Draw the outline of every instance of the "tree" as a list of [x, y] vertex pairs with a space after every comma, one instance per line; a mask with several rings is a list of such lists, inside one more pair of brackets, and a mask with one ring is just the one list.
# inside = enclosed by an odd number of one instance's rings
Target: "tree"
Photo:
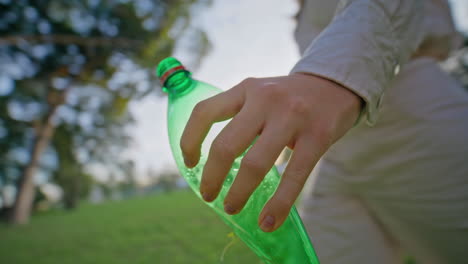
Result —
[[[208, 1], [185, 0], [90, 0], [86, 1], [70, 0], [1, 0], [0, 5], [0, 86], [0, 128], [0, 182], [17, 184], [17, 197], [11, 218], [12, 222], [20, 224], [28, 221], [35, 192], [34, 177], [39, 174], [56, 180], [64, 189], [66, 205], [71, 208], [75, 206], [87, 175], [86, 168], [96, 163], [110, 170], [119, 170], [121, 163], [127, 162], [120, 152], [130, 141], [126, 127], [134, 121], [127, 109], [129, 102], [140, 99], [154, 91], [154, 78], [149, 67], [154, 67], [157, 62], [170, 55], [177, 39], [188, 31], [190, 18], [190, 9], [195, 3], [207, 5]], [[207, 42], [202, 31], [191, 31], [197, 32], [198, 47], [206, 46]]]

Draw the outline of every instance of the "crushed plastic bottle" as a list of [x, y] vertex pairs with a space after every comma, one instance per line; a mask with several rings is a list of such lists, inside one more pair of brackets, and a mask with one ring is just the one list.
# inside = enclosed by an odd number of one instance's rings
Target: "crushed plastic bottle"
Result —
[[167, 93], [169, 98], [167, 117], [168, 131], [172, 153], [180, 172], [197, 196], [217, 213], [226, 224], [231, 227], [235, 234], [244, 242], [267, 264], [318, 264], [319, 262], [305, 229], [295, 207], [293, 207], [283, 225], [273, 232], [268, 233], [261, 230], [258, 224], [257, 219], [265, 204], [274, 193], [280, 181], [280, 177], [276, 167], [272, 168], [250, 198], [241, 212], [235, 215], [230, 215], [224, 212], [223, 202], [236, 175], [243, 155], [237, 158], [226, 178], [218, 196], [212, 203], [206, 203], [202, 198], [199, 191], [203, 168], [207, 155], [203, 152], [197, 166], [191, 169], [185, 166], [180, 146], [180, 140], [186, 124], [195, 105], [199, 102], [223, 91], [222, 90], [192, 78], [190, 73], [177, 59], [170, 57], [160, 62], [155, 72], [163, 84], [163, 91]]

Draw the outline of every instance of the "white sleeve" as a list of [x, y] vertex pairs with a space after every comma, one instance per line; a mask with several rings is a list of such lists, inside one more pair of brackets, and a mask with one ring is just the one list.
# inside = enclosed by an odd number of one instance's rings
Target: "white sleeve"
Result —
[[332, 21], [309, 45], [303, 56], [290, 72], [295, 73], [299, 72], [314, 74], [337, 82], [351, 90], [362, 98], [366, 103], [364, 110], [368, 125], [373, 125], [376, 121], [381, 98], [385, 88], [396, 74], [401, 64], [405, 63], [418, 48], [425, 36], [423, 18], [423, 0], [341, 0], [338, 5], [336, 13]]

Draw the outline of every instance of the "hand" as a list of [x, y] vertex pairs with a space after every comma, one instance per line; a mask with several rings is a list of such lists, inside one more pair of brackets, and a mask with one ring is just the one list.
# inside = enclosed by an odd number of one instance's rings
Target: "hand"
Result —
[[335, 82], [314, 75], [302, 74], [293, 74], [289, 76], [256, 79], [250, 77], [231, 89], [198, 103], [194, 109], [181, 138], [181, 146], [186, 166], [193, 167], [199, 162], [201, 144], [213, 123], [232, 118], [231, 120], [213, 141], [203, 173], [200, 189], [203, 198], [208, 202], [214, 201], [218, 194], [235, 158], [244, 152], [259, 134], [257, 141], [242, 159], [239, 171], [224, 201], [225, 211], [229, 214], [235, 214], [241, 211], [251, 195], [271, 168], [286, 145], [294, 150], [276, 192], [266, 204], [259, 217], [259, 226], [266, 232], [274, 231], [283, 223], [313, 168], [325, 151], [351, 128], [358, 117], [362, 101], [359, 96]]

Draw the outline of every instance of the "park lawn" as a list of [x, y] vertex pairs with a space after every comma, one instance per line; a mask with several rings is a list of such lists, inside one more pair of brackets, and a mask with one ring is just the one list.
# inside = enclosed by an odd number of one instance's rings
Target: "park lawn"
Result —
[[56, 210], [35, 215], [29, 225], [16, 227], [0, 225], [0, 263], [7, 264], [77, 263], [81, 264], [92, 263], [127, 264], [131, 263], [174, 264], [196, 264], [229, 263], [258, 264], [262, 262], [238, 239], [226, 252], [223, 262], [221, 256], [224, 248], [232, 239], [228, 227], [205, 205], [190, 191], [178, 191], [172, 193], [133, 198], [128, 200], [108, 202], [96, 205], [84, 204], [75, 211]]

